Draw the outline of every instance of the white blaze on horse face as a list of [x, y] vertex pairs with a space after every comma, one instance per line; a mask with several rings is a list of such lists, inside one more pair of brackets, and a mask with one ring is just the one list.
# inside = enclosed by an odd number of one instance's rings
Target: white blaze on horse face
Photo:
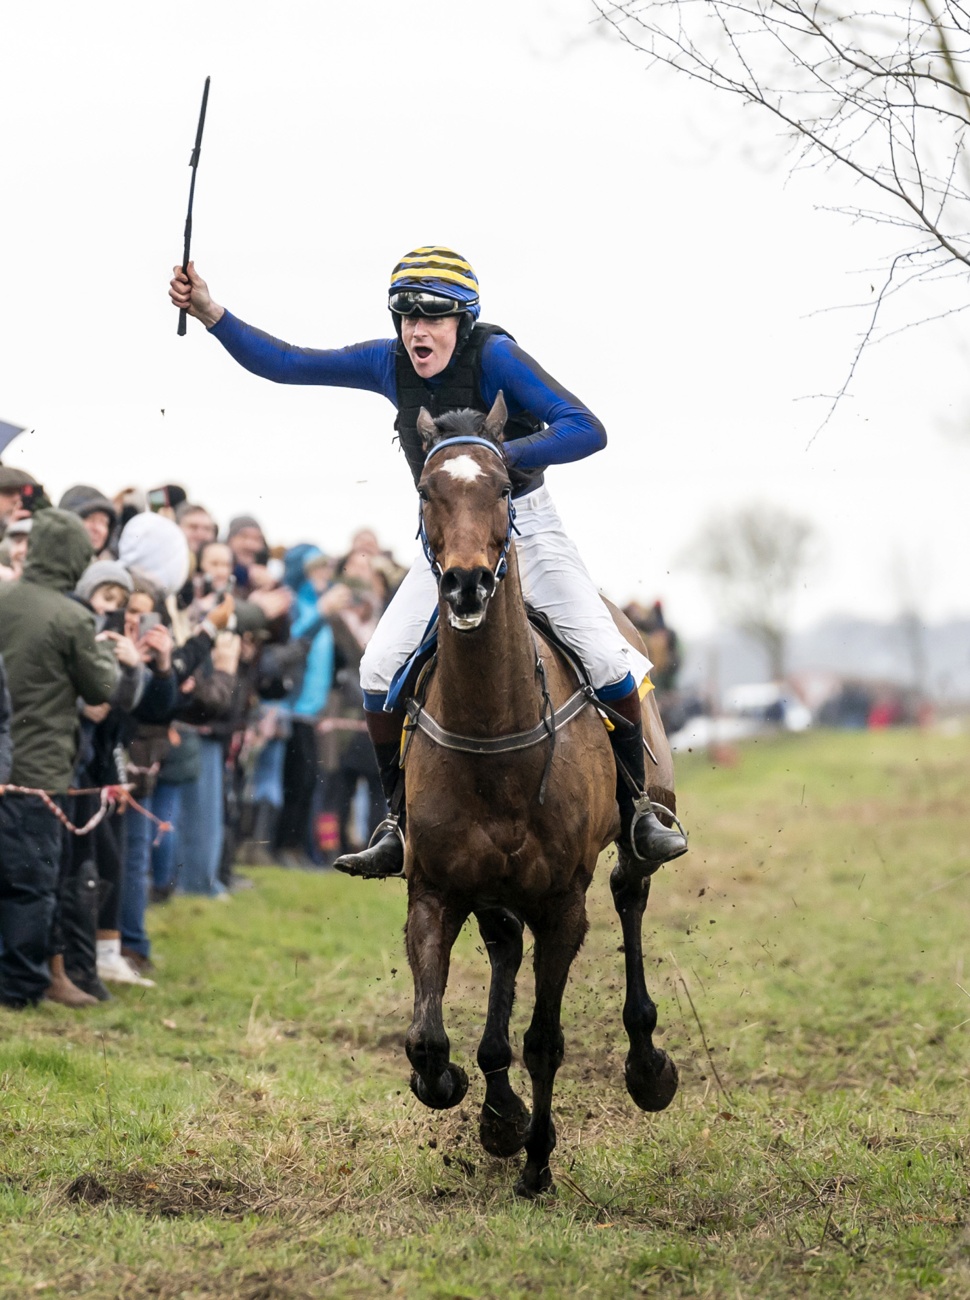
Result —
[[458, 481], [471, 482], [481, 476], [484, 472], [481, 466], [468, 454], [461, 454], [441, 465], [441, 469]]

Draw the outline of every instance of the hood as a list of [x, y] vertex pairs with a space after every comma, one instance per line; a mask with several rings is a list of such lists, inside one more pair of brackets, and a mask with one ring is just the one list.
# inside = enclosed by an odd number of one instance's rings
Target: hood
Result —
[[70, 593], [93, 558], [93, 551], [81, 519], [73, 513], [52, 508], [38, 511], [34, 516], [23, 577], [25, 581], [51, 588], [65, 594]]
[[184, 584], [189, 574], [189, 548], [184, 534], [177, 524], [159, 514], [143, 513], [137, 515], [126, 524], [119, 538], [119, 562], [128, 569], [137, 570], [145, 575], [167, 596], [176, 593]]
[[81, 484], [66, 489], [58, 504], [59, 509], [72, 512], [83, 518], [97, 510], [106, 514], [110, 521], [110, 527], [114, 528], [117, 521], [117, 510], [113, 502], [95, 487]]
[[284, 559], [284, 568], [283, 583], [294, 591], [297, 591], [306, 578], [306, 567], [307, 563], [323, 555], [319, 547], [309, 543], [301, 543], [287, 550]]

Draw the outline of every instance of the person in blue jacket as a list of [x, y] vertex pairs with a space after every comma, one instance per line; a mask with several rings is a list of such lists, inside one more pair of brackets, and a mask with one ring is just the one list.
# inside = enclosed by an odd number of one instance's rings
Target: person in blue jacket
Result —
[[[544, 481], [545, 468], [582, 459], [606, 446], [606, 430], [588, 408], [530, 357], [504, 328], [480, 322], [479, 285], [470, 263], [444, 246], [423, 246], [405, 255], [392, 271], [388, 302], [397, 335], [336, 349], [317, 350], [291, 346], [249, 325], [215, 302], [193, 264], [175, 268], [169, 295], [175, 306], [198, 318], [241, 366], [273, 382], [356, 388], [381, 394], [397, 407], [395, 430], [416, 485], [425, 461], [416, 422], [422, 406], [435, 416], [466, 407], [487, 413], [501, 391], [509, 413], [504, 444], [517, 512], [517, 553], [524, 594], [582, 659], [599, 698], [631, 723], [628, 733], [609, 732], [615, 754], [642, 790], [645, 779], [639, 687], [651, 665], [618, 631], [575, 547], [566, 534]], [[423, 554], [416, 560], [384, 614], [360, 665], [367, 720], [390, 809], [387, 832], [365, 851], [340, 857], [334, 865], [356, 876], [379, 877], [403, 873], [403, 785], [398, 759], [404, 709], [385, 709], [390, 682], [420, 642], [437, 602], [436, 578]], [[654, 867], [687, 851], [686, 838], [665, 826], [636, 799], [625, 781], [617, 779], [622, 836], [636, 857]]]

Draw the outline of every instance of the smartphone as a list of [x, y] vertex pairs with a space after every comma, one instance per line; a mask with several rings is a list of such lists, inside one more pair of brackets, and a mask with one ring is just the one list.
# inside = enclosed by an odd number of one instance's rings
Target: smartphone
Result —
[[218, 605], [222, 604], [228, 596], [233, 594], [236, 584], [236, 579], [234, 574], [230, 575], [225, 586], [219, 594], [216, 603]]
[[147, 492], [147, 501], [150, 512], [157, 512], [170, 506], [169, 494], [167, 488], [163, 488], [152, 489]]
[[103, 621], [102, 630], [124, 635], [125, 627], [125, 610], [107, 611], [102, 617]]
[[158, 625], [161, 621], [160, 615], [156, 613], [144, 613], [139, 615], [138, 632], [139, 639], [143, 638], [149, 630]]

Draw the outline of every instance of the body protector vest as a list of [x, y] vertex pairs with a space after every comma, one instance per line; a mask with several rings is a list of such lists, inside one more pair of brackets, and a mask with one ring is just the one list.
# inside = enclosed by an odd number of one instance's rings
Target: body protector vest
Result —
[[[399, 343], [396, 358], [396, 380], [398, 412], [395, 427], [416, 486], [422, 473], [425, 457], [417, 427], [417, 420], [421, 407], [425, 407], [434, 418], [452, 410], [473, 409], [488, 415], [488, 409], [482, 397], [480, 384], [482, 352], [488, 337], [498, 334], [512, 338], [507, 331], [495, 325], [480, 323], [474, 326], [465, 344], [444, 372], [440, 382], [432, 385], [417, 375], [403, 345]], [[534, 433], [543, 427], [542, 422], [527, 412], [509, 416], [505, 428], [505, 441], [511, 441]], [[526, 471], [508, 467], [515, 497], [523, 496], [543, 483], [543, 468]]]

